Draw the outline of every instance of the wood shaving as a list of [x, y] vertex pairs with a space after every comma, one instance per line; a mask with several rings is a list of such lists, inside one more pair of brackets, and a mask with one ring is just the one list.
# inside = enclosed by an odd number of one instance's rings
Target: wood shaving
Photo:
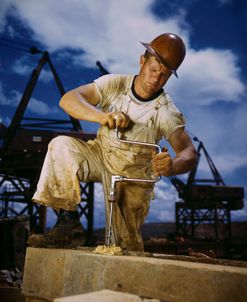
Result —
[[123, 253], [122, 249], [118, 246], [117, 246], [114, 244], [110, 246], [102, 245], [98, 245], [93, 252], [97, 254], [116, 255], [123, 255]]

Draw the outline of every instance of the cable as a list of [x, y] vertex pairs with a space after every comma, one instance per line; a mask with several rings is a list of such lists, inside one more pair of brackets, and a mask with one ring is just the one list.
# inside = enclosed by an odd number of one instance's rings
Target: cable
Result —
[[0, 46], [2, 46], [10, 49], [14, 49], [15, 50], [29, 53], [30, 51], [27, 49], [22, 48], [10, 45], [5, 44], [0, 41]]
[[4, 38], [0, 38], [0, 46], [1, 46], [12, 49], [19, 51], [25, 52], [33, 54], [39, 53], [43, 53], [44, 52], [40, 50], [33, 46], [31, 46], [25, 43], [13, 41], [9, 39]]
[[17, 42], [16, 40], [12, 40], [7, 38], [0, 38], [0, 42], [1, 40], [6, 42], [9, 43], [20, 45], [24, 46], [29, 48], [31, 46], [27, 44], [20, 41]]

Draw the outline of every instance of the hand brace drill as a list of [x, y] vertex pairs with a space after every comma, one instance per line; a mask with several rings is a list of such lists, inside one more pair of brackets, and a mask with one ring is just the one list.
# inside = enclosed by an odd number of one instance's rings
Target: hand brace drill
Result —
[[[116, 183], [125, 181], [130, 182], [143, 182], [154, 183], [160, 180], [161, 178], [160, 176], [155, 178], [146, 179], [132, 178], [128, 178], [123, 176], [117, 175], [112, 175], [111, 180], [111, 184], [109, 192], [108, 200], [110, 203], [110, 209], [108, 227], [107, 231], [106, 244], [109, 247], [111, 244], [112, 232], [112, 228], [113, 208], [113, 203], [116, 202], [117, 191], [116, 190]], [[131, 144], [139, 145], [148, 146], [158, 149], [158, 153], [162, 152], [161, 151], [161, 147], [157, 144], [144, 142], [128, 140], [121, 139], [119, 136], [119, 131], [117, 127], [115, 130], [116, 136], [115, 134], [116, 139], [120, 142]]]

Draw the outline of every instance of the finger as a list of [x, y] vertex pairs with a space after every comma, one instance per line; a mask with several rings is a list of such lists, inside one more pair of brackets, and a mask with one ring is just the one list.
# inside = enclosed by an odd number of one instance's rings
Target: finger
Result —
[[152, 171], [154, 176], [159, 176], [158, 169], [157, 171], [156, 166], [152, 165]]
[[152, 164], [152, 170], [157, 173], [163, 175], [164, 171], [166, 171], [166, 173], [172, 170], [172, 168], [173, 162], [171, 158], [167, 158], [166, 160], [158, 161], [154, 161]]
[[120, 113], [116, 116], [116, 121], [115, 123], [117, 127], [122, 128], [126, 128], [128, 124], [128, 120], [127, 116], [123, 113], [122, 112]]
[[166, 156], [162, 158], [158, 158], [156, 161], [157, 166], [161, 166], [167, 164], [172, 163], [172, 159], [169, 155], [167, 156]]
[[171, 164], [167, 163], [165, 164], [163, 164], [156, 167], [156, 171], [159, 172], [163, 171], [164, 170], [169, 170], [171, 168]]
[[121, 112], [121, 114], [123, 117], [122, 125], [120, 125], [124, 128], [128, 127], [130, 120], [128, 116], [129, 115], [127, 115], [123, 112]]
[[121, 127], [122, 128], [127, 128], [129, 124], [129, 120], [128, 119], [126, 120], [127, 119], [122, 120]]
[[170, 176], [171, 175], [170, 170], [166, 169], [162, 169], [164, 170], [160, 170], [156, 173], [160, 176]]
[[158, 153], [157, 152], [156, 150], [152, 150], [152, 157], [154, 160], [154, 156]]
[[111, 129], [115, 128], [115, 122], [114, 118], [110, 115], [109, 115], [107, 120], [108, 122], [108, 127]]
[[161, 152], [156, 151], [158, 150], [153, 150], [152, 153], [153, 156], [156, 154], [162, 154], [162, 155], [160, 155], [162, 158], [164, 152], [165, 153], [168, 153], [168, 148], [164, 146], [165, 147], [163, 147]]
[[156, 162], [163, 161], [161, 160], [166, 160], [167, 158], [171, 158], [169, 154], [170, 153], [164, 152], [160, 152], [162, 153], [158, 153], [154, 154], [153, 160]]
[[124, 118], [121, 125], [122, 128], [127, 128], [129, 124], [130, 121], [128, 116], [124, 115]]
[[157, 172], [154, 172], [153, 170], [153, 176], [158, 177], [162, 175]]
[[119, 114], [118, 115], [116, 121], [116, 125], [121, 128], [123, 128], [123, 127], [125, 123], [125, 115], [121, 113]]
[[153, 174], [156, 176], [162, 176], [160, 175], [166, 176], [170, 175], [170, 171], [171, 171], [170, 167], [157, 167], [159, 168], [155, 167], [157, 168], [153, 168]]

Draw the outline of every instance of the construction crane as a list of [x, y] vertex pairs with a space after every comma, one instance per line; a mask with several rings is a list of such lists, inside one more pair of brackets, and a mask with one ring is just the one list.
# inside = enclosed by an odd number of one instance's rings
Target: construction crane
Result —
[[[244, 187], [227, 186], [212, 160], [203, 143], [196, 136], [192, 139], [198, 143], [197, 150], [197, 155], [198, 159], [194, 169], [190, 172], [186, 183], [185, 183], [176, 177], [169, 177], [171, 182], [175, 187], [181, 200], [182, 201], [176, 202], [176, 226], [177, 234], [193, 237], [198, 226], [204, 223], [209, 224], [213, 224], [214, 230], [214, 239], [227, 239], [231, 240], [231, 211], [243, 209], [244, 204]], [[204, 155], [212, 176], [211, 178], [197, 178], [196, 176], [202, 155]]]
[[[60, 80], [55, 68], [47, 51], [40, 51], [35, 47], [31, 47], [30, 54], [42, 54], [37, 65], [32, 72], [14, 116], [9, 127], [5, 127], [1, 122], [0, 127], [0, 200], [1, 204], [0, 211], [0, 217], [7, 217], [27, 215], [30, 219], [30, 224], [31, 230], [44, 232], [46, 217], [46, 208], [33, 203], [31, 199], [34, 193], [48, 145], [51, 139], [59, 135], [67, 135], [76, 137], [86, 141], [95, 137], [96, 134], [84, 133], [82, 129], [79, 121], [71, 117], [67, 120], [63, 120], [43, 118], [24, 117], [24, 114], [34, 90], [42, 70], [45, 65], [49, 67], [61, 96], [66, 92]], [[87, 221], [87, 232], [91, 235], [93, 228], [93, 213], [94, 183], [81, 183], [81, 202], [78, 207], [80, 217], [84, 216]]]
[[[212, 160], [203, 143], [196, 136], [192, 139], [198, 144], [197, 149], [197, 162], [194, 168], [190, 173], [186, 182], [176, 176], [168, 177], [169, 180], [175, 188], [177, 190], [180, 201], [176, 202], [176, 232], [178, 235], [189, 236], [195, 236], [196, 228], [203, 223], [213, 224], [214, 230], [214, 238], [219, 239], [220, 235], [225, 239], [231, 240], [231, 211], [243, 209], [244, 203], [244, 187], [237, 187], [227, 186]], [[204, 155], [207, 163], [212, 174], [212, 178], [208, 179], [200, 179], [196, 178], [198, 168], [202, 155]], [[101, 63], [97, 61], [97, 65], [102, 75], [109, 74], [108, 70], [103, 67]], [[220, 229], [223, 230], [223, 234], [220, 234]]]

